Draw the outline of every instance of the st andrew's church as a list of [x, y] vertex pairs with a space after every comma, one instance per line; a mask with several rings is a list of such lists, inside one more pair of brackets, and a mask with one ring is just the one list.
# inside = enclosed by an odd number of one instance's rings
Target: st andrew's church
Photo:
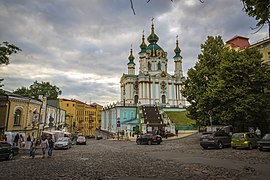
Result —
[[139, 70], [138, 75], [135, 71], [136, 64], [132, 49], [130, 49], [130, 54], [128, 58], [127, 69], [127, 74], [123, 74], [120, 81], [121, 89], [121, 101], [117, 103], [104, 107], [102, 113], [102, 124], [101, 129], [110, 132], [125, 131], [129, 135], [133, 134], [135, 130], [143, 133], [157, 131], [161, 128], [165, 129], [173, 133], [175, 130], [175, 126], [171, 123], [169, 118], [166, 115], [165, 111], [171, 109], [181, 109], [185, 101], [181, 93], [182, 85], [184, 77], [183, 77], [181, 52], [178, 41], [178, 36], [176, 39], [176, 46], [174, 50], [174, 55], [173, 59], [174, 65], [174, 74], [169, 74], [167, 70], [168, 63], [173, 63], [167, 59], [167, 53], [158, 45], [159, 37], [155, 34], [154, 23], [152, 19], [151, 33], [147, 38], [148, 43], [146, 45], [144, 34], [142, 36], [142, 41], [140, 45], [139, 60]]

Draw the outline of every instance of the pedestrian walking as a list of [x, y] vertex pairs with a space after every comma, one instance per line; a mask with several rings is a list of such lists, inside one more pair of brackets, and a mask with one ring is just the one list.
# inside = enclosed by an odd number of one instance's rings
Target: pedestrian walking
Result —
[[24, 148], [29, 150], [31, 145], [31, 138], [29, 133], [28, 136], [26, 140], [25, 146], [26, 147]]
[[41, 145], [42, 152], [42, 156], [43, 154], [42, 158], [46, 158], [45, 157], [46, 150], [48, 146], [48, 141], [46, 137], [44, 135], [41, 140], [40, 147]]
[[18, 132], [14, 138], [13, 144], [14, 146], [18, 146], [19, 137], [19, 133]]
[[4, 141], [7, 141], [7, 138], [6, 133], [3, 138]]
[[54, 144], [54, 142], [52, 138], [49, 138], [48, 143], [48, 157], [50, 158], [52, 156], [52, 152]]
[[36, 145], [37, 141], [36, 143], [36, 139], [33, 138], [32, 142], [31, 140], [30, 151], [30, 157], [34, 158], [35, 157]]
[[260, 139], [261, 137], [261, 132], [259, 128], [257, 126], [255, 133]]
[[23, 138], [22, 133], [19, 137], [19, 147], [21, 148], [25, 146], [24, 137]]

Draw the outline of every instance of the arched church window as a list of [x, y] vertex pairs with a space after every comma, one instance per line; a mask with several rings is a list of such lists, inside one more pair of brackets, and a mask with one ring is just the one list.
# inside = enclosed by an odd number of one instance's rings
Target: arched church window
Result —
[[162, 95], [162, 104], [166, 104], [166, 96], [164, 95]]
[[20, 125], [21, 121], [21, 117], [22, 115], [21, 110], [17, 109], [15, 112], [14, 117], [14, 126], [16, 126]]
[[152, 63], [148, 62], [148, 70], [151, 70], [151, 64]]
[[158, 70], [161, 70], [161, 63], [159, 61], [157, 65], [158, 66]]
[[137, 104], [138, 102], [138, 95], [135, 95], [134, 98], [134, 103]]

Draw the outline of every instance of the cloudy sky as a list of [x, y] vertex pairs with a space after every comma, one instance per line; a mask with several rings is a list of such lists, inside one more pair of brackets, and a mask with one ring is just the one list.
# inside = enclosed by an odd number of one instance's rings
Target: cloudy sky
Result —
[[248, 17], [242, 10], [242, 4], [240, 0], [206, 0], [203, 4], [196, 0], [152, 0], [148, 4], [146, 0], [133, 0], [136, 16], [132, 11], [129, 0], [19, 0], [2, 0], [0, 4], [0, 42], [7, 41], [16, 45], [23, 50], [17, 54], [12, 55], [8, 66], [0, 65], [0, 78], [4, 78], [4, 90], [12, 91], [22, 86], [28, 87], [35, 81], [45, 81], [57, 86], [62, 90], [62, 98], [77, 99], [87, 103], [94, 102], [104, 105], [120, 100], [120, 79], [123, 73], [127, 73], [127, 66], [130, 47], [132, 45], [138, 72], [138, 54], [143, 29], [146, 37], [150, 34], [151, 18], [154, 17], [155, 31], [160, 39], [158, 43], [168, 54], [168, 72], [172, 74], [174, 66], [173, 59], [176, 35], [178, 35], [183, 58], [183, 70], [185, 75], [194, 65], [200, 52], [200, 46], [208, 36], [222, 35], [224, 42], [236, 35], [249, 37], [251, 43], [267, 36], [267, 29], [262, 29], [258, 34], [252, 34], [250, 27], [254, 27], [256, 23], [253, 18]]

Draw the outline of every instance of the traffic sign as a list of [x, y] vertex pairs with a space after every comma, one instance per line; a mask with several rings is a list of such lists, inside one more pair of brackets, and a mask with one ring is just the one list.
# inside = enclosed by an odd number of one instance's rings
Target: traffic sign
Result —
[[213, 116], [213, 114], [212, 110], [209, 110], [208, 112], [209, 116]]
[[120, 118], [118, 116], [117, 121], [117, 127], [120, 128]]

